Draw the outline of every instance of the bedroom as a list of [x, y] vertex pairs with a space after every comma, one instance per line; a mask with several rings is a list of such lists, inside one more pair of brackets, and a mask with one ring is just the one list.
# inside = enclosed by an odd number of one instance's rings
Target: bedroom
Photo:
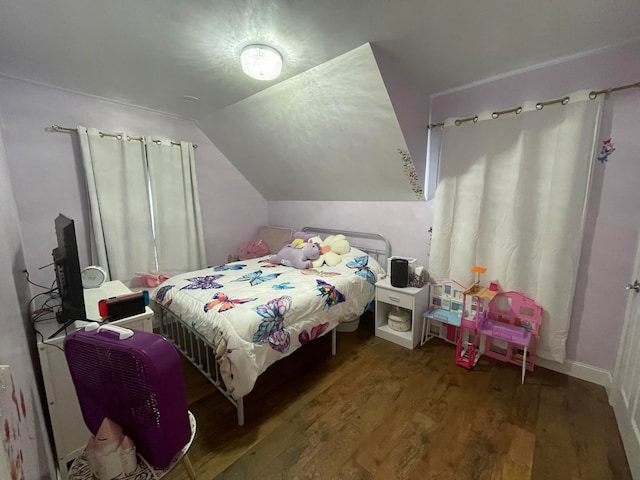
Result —
[[[373, 200], [336, 201], [329, 198], [311, 201], [292, 199], [266, 200], [191, 119], [200, 115], [199, 105], [184, 104], [180, 96], [198, 93], [180, 89], [173, 101], [182, 110], [173, 115], [158, 112], [138, 98], [120, 96], [114, 79], [111, 92], [82, 94], [65, 82], [58, 84], [42, 76], [27, 82], [28, 64], [21, 75], [17, 68], [20, 51], [2, 47], [4, 62], [0, 66], [0, 114], [2, 118], [2, 218], [3, 230], [2, 277], [3, 307], [0, 364], [11, 364], [15, 380], [31, 399], [34, 426], [40, 433], [46, 429], [29, 351], [32, 339], [22, 317], [31, 292], [20, 271], [26, 267], [31, 273], [49, 262], [53, 239], [52, 220], [59, 211], [78, 219], [87, 217], [76, 168], [78, 158], [71, 135], [44, 130], [54, 124], [70, 127], [80, 124], [117, 131], [130, 131], [177, 140], [185, 139], [198, 144], [197, 159], [207, 159], [206, 168], [199, 172], [200, 196], [209, 264], [219, 264], [238, 248], [239, 240], [251, 238], [262, 224], [277, 224], [298, 227], [311, 223], [329, 227], [382, 232], [389, 237], [395, 253], [415, 257], [425, 264], [433, 211], [432, 202]], [[638, 94], [633, 90], [612, 95], [606, 104], [603, 121], [609, 124], [611, 138], [617, 150], [607, 163], [606, 175], [590, 208], [567, 348], [565, 371], [609, 388], [616, 359], [626, 303], [623, 286], [629, 281], [636, 244], [640, 197], [633, 180], [638, 177]], [[495, 108], [507, 108], [525, 100], [551, 99], [581, 89], [602, 89], [637, 82], [640, 77], [637, 10], [629, 10], [626, 21], [607, 12], [589, 25], [593, 35], [588, 44], [568, 45], [563, 54], [548, 43], [540, 56], [474, 77], [454, 76], [447, 85], [429, 91], [432, 97], [419, 114], [424, 124]], [[10, 18], [31, 37], [33, 52], [24, 59], [34, 65], [40, 61], [39, 55], [52, 55], [63, 65], [70, 61], [61, 46], [52, 42], [53, 51], [46, 50], [48, 29], [27, 29], [28, 19], [3, 15], [14, 8], [2, 2], [2, 32]], [[29, 455], [40, 463], [31, 467], [40, 479], [47, 477], [52, 456], [45, 440], [25, 441]], [[54, 12], [33, 6], [30, 15], [57, 18]], [[607, 37], [604, 32], [614, 24], [621, 37]], [[86, 224], [79, 221], [79, 238], [87, 238]], [[444, 71], [446, 62], [436, 56], [434, 64], [445, 62], [433, 71]], [[88, 264], [88, 251], [81, 251], [81, 263]], [[496, 45], [483, 51], [497, 56]], [[471, 31], [475, 23], [464, 15]], [[51, 275], [43, 272], [41, 280], [46, 282]], [[374, 38], [351, 45], [353, 49]], [[326, 60], [350, 50], [345, 48]], [[29, 14], [29, 2], [25, 2], [25, 11]], [[69, 69], [69, 75], [83, 74]], [[216, 185], [225, 191], [206, 187]]]

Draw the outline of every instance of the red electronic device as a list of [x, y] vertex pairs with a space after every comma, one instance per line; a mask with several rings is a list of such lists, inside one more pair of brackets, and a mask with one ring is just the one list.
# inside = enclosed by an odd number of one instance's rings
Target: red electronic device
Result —
[[107, 299], [103, 299], [98, 302], [98, 310], [101, 317], [111, 320], [116, 320], [138, 314], [144, 313], [146, 305], [149, 305], [149, 292], [145, 291], [111, 297]]

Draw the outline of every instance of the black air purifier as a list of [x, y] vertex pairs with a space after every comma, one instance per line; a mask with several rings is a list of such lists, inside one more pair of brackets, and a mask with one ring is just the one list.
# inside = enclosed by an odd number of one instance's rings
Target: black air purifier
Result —
[[404, 288], [408, 286], [409, 278], [409, 271], [408, 260], [400, 258], [396, 258], [391, 260], [391, 284], [393, 287]]

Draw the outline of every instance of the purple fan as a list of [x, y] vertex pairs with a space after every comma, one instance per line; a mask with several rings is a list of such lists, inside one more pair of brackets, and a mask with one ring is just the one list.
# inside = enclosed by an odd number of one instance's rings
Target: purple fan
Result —
[[179, 355], [173, 346], [161, 335], [136, 330], [132, 337], [120, 340], [117, 333], [108, 330], [100, 331], [79, 330], [67, 336], [64, 343], [64, 350], [85, 422], [89, 430], [95, 435], [106, 416], [121, 426], [124, 433], [132, 439], [138, 452], [152, 466], [159, 469], [167, 468], [176, 454], [187, 444], [190, 438], [190, 425], [185, 391]]

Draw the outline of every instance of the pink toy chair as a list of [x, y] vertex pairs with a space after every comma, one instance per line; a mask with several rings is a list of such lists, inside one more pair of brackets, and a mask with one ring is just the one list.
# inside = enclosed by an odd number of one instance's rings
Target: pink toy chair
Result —
[[[173, 346], [163, 337], [156, 334], [109, 325], [100, 325], [96, 323], [66, 336], [64, 344], [65, 354], [85, 423], [94, 436], [106, 416], [122, 427], [124, 433], [133, 440], [138, 454], [138, 469], [129, 476], [117, 478], [160, 478], [178, 462], [182, 463], [191, 479], [195, 480], [195, 473], [186, 453], [193, 440], [195, 432], [195, 419], [188, 409], [179, 355]], [[85, 451], [73, 464], [69, 472], [69, 480], [92, 479]]]

